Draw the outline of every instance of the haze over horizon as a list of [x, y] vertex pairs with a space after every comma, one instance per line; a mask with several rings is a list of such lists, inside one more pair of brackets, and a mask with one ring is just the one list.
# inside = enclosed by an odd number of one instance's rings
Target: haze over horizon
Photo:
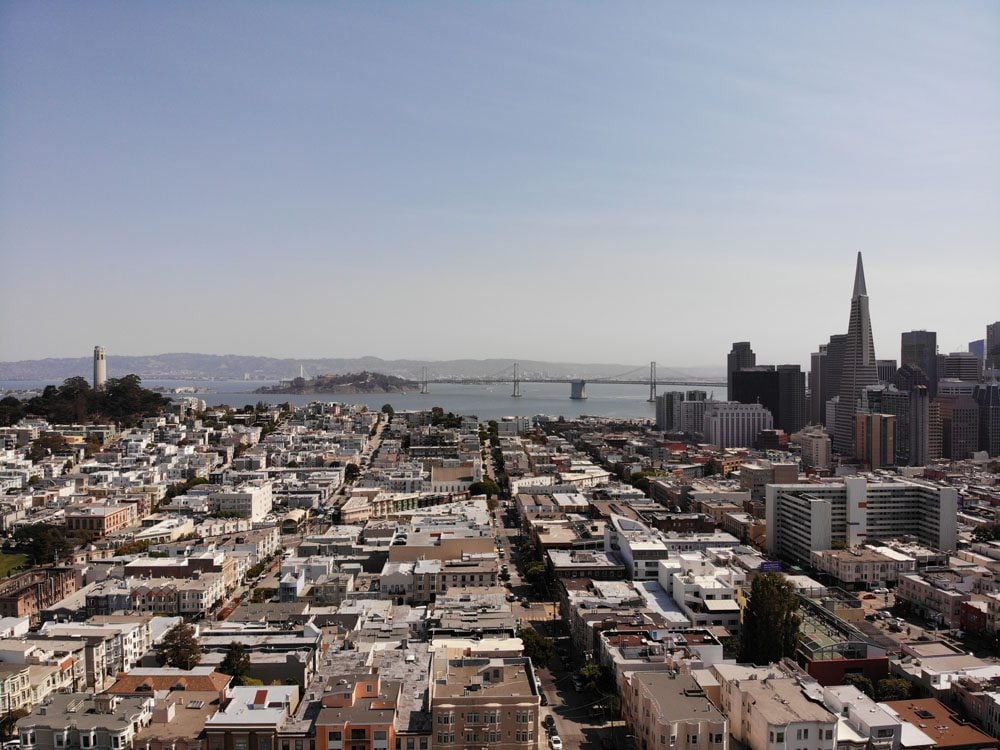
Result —
[[847, 327], [856, 251], [863, 251], [877, 357], [898, 359], [901, 330], [936, 329], [941, 352], [962, 350], [1000, 315], [1000, 6], [990, 3], [684, 4], [294, 4], [99, 4], [9, 3], [0, 8], [0, 260], [7, 314], [0, 316], [0, 361], [88, 355], [95, 343], [114, 353], [227, 352], [274, 357], [503, 358], [702, 367], [722, 365], [733, 340], [751, 340], [759, 363], [808, 363], [810, 351]]

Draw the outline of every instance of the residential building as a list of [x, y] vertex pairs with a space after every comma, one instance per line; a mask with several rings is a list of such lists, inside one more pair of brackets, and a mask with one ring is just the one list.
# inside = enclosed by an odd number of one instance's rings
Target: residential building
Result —
[[907, 535], [916, 536], [924, 543], [942, 550], [955, 550], [957, 538], [957, 489], [913, 480], [894, 482], [869, 482], [864, 476], [846, 477], [842, 483], [798, 485], [768, 485], [766, 489], [767, 536], [769, 552], [788, 560], [809, 563], [811, 551], [832, 549], [836, 543], [851, 547], [875, 540], [886, 540]]
[[727, 750], [729, 745], [729, 725], [727, 719], [711, 702], [702, 688], [690, 674], [678, 674], [672, 671], [643, 671], [626, 673], [624, 677], [625, 686], [622, 692], [622, 714], [629, 731], [635, 738], [638, 750], [651, 750], [655, 748], [671, 748], [675, 750]]
[[854, 454], [867, 467], [874, 470], [887, 466], [895, 465], [895, 429], [896, 419], [894, 415], [863, 412], [858, 412], [855, 416], [855, 438], [856, 444]]
[[299, 700], [299, 687], [293, 686], [237, 687], [231, 689], [231, 699], [225, 708], [214, 715], [205, 723], [207, 750], [274, 750], [278, 750], [278, 732], [296, 710]]
[[672, 431], [676, 429], [679, 421], [679, 404], [684, 401], [684, 393], [675, 391], [662, 393], [657, 396], [656, 403], [656, 429], [662, 431]]
[[402, 682], [381, 679], [377, 673], [347, 675], [330, 680], [321, 701], [321, 708], [315, 722], [316, 750], [351, 750], [358, 747], [374, 750], [394, 750], [396, 743], [394, 723]]
[[124, 697], [107, 694], [96, 695], [85, 693], [52, 693], [28, 716], [18, 720], [16, 725], [21, 748], [25, 750], [54, 750], [61, 748], [95, 750], [122, 750], [133, 747], [135, 736], [152, 721], [153, 697]]
[[831, 466], [831, 441], [829, 433], [819, 425], [810, 425], [795, 435], [792, 441], [798, 443], [801, 449], [801, 456], [803, 465], [808, 468], [827, 469]]
[[440, 652], [432, 658], [429, 700], [433, 729], [433, 747], [460, 750], [481, 750], [485, 745], [501, 750], [535, 750], [540, 738], [540, 699], [536, 680], [530, 659], [523, 657], [489, 658], [450, 658]]

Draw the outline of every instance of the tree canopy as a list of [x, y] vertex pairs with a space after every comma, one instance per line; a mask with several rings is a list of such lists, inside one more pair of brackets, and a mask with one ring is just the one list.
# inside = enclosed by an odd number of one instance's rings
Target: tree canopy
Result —
[[525, 628], [520, 633], [520, 637], [524, 646], [523, 653], [530, 658], [533, 664], [537, 667], [545, 666], [549, 663], [555, 654], [555, 649], [552, 640], [541, 635], [531, 628]]
[[202, 651], [196, 636], [194, 626], [182, 622], [167, 631], [157, 649], [157, 659], [160, 665], [189, 670], [200, 664]]
[[249, 684], [251, 663], [250, 656], [245, 646], [237, 641], [233, 641], [229, 646], [219, 668], [219, 672], [233, 676], [233, 686], [241, 686]]
[[495, 496], [500, 494], [501, 489], [497, 483], [492, 479], [488, 477], [484, 477], [481, 481], [474, 482], [470, 485], [469, 490], [470, 496], [479, 495]]
[[19, 549], [27, 555], [29, 563], [33, 565], [52, 564], [64, 558], [73, 550], [74, 546], [67, 536], [63, 527], [44, 523], [38, 523], [18, 527], [14, 534], [14, 539]]
[[797, 646], [801, 618], [798, 613], [799, 602], [792, 586], [783, 576], [777, 573], [761, 573], [753, 579], [749, 600], [745, 613], [741, 637], [741, 661], [760, 665], [778, 662], [783, 658], [793, 656]]
[[135, 426], [145, 417], [158, 415], [168, 406], [170, 399], [156, 392], [142, 388], [140, 376], [132, 374], [119, 378], [108, 379], [103, 389], [94, 390], [84, 377], [69, 378], [60, 386], [47, 386], [40, 395], [24, 401], [11, 397], [4, 398], [0, 403], [0, 427], [14, 424], [24, 417], [41, 417], [53, 423], [60, 424], [104, 420], [110, 420], [126, 426]]

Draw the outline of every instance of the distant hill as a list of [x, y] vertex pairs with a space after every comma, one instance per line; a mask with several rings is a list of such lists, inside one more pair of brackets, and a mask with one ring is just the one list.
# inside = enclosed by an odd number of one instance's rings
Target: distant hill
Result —
[[418, 386], [416, 382], [374, 372], [362, 371], [364, 372], [341, 375], [322, 375], [310, 380], [299, 377], [280, 385], [258, 388], [254, 392], [260, 394], [343, 394], [399, 393], [417, 390]]
[[[376, 372], [416, 381], [421, 379], [425, 366], [428, 378], [486, 377], [509, 372], [515, 359], [466, 359], [442, 361], [408, 360], [386, 360], [376, 357], [304, 359], [283, 359], [257, 356], [174, 353], [143, 356], [118, 355], [108, 352], [108, 373], [111, 378], [134, 373], [146, 380], [225, 380], [286, 381], [299, 376], [301, 367], [307, 378], [322, 374]], [[92, 374], [92, 358], [80, 357], [4, 362], [0, 362], [0, 380], [61, 380], [78, 376], [90, 378]], [[523, 377], [581, 378], [586, 379], [616, 376], [632, 370], [634, 378], [648, 373], [648, 365], [564, 363], [517, 359]], [[657, 372], [661, 378], [669, 374], [692, 378], [725, 376], [723, 368], [674, 368], [669, 371], [661, 364]]]

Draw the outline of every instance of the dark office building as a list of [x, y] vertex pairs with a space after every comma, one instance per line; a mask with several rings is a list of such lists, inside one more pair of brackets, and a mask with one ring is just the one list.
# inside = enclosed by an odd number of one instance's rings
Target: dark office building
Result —
[[727, 396], [728, 400], [733, 400], [733, 374], [737, 371], [746, 368], [755, 366], [756, 362], [756, 357], [751, 348], [750, 342], [734, 342], [731, 350], [727, 357]]
[[971, 352], [955, 352], [949, 354], [945, 357], [944, 364], [943, 378], [951, 378], [964, 381], [977, 382], [982, 378], [982, 361]]
[[837, 334], [831, 336], [828, 343], [819, 346], [819, 351], [811, 355], [810, 384], [811, 410], [810, 420], [816, 424], [826, 424], [826, 402], [839, 395], [842, 366], [847, 334]]
[[798, 365], [781, 365], [776, 368], [769, 366], [746, 368], [733, 374], [733, 400], [746, 404], [759, 403], [770, 411], [774, 418], [774, 427], [790, 434], [800, 430], [806, 425], [805, 400], [805, 375]]
[[954, 460], [961, 460], [969, 458], [971, 454], [979, 449], [979, 405], [976, 400], [969, 396], [949, 396], [936, 399], [940, 406], [940, 415], [942, 431], [942, 447], [944, 457]]
[[879, 382], [887, 384], [893, 382], [894, 377], [897, 370], [897, 365], [896, 360], [890, 359], [878, 359], [876, 362]]
[[937, 351], [936, 332], [922, 330], [918, 331], [903, 332], [901, 336], [901, 355], [900, 366], [913, 365], [920, 368], [927, 378], [930, 397], [936, 396], [938, 376], [937, 365]]
[[918, 386], [923, 386], [929, 388], [930, 382], [927, 376], [921, 368], [912, 364], [907, 364], [900, 367], [897, 371], [893, 381], [894, 385], [901, 391], [907, 392], [911, 392]]
[[980, 430], [979, 449], [987, 451], [991, 457], [1000, 457], [1000, 384], [991, 383], [978, 386], [976, 390], [976, 400], [979, 406], [979, 426]]

